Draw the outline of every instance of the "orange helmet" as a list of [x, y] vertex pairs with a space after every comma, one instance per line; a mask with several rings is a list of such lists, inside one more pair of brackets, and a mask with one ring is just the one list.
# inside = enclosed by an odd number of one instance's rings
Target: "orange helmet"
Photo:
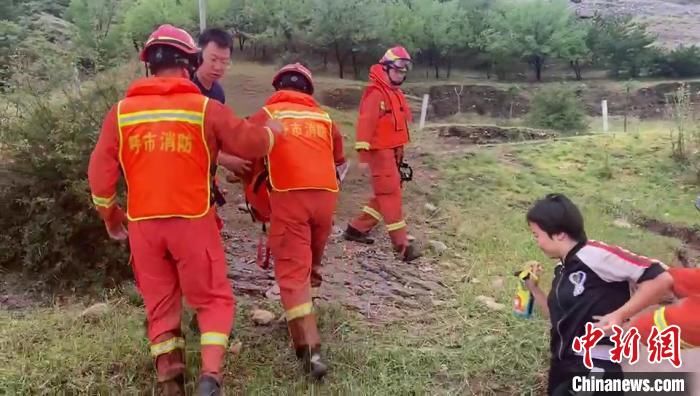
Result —
[[389, 49], [380, 60], [379, 63], [383, 65], [388, 67], [393, 68], [404, 71], [409, 71], [412, 67], [412, 60], [407, 50], [402, 46], [396, 46]]
[[184, 30], [169, 24], [162, 24], [153, 32], [152, 32], [139, 55], [140, 60], [145, 62], [147, 58], [147, 53], [150, 48], [157, 45], [163, 45], [172, 47], [180, 51], [186, 56], [193, 56], [198, 54], [199, 49], [191, 35]]
[[[311, 71], [300, 63], [295, 63], [286, 65], [277, 72], [273, 78], [272, 85], [277, 90], [282, 89], [286, 87], [293, 86], [300, 88], [310, 95], [312, 95], [314, 91], [313, 79]], [[300, 81], [298, 77], [302, 77], [304, 81]]]

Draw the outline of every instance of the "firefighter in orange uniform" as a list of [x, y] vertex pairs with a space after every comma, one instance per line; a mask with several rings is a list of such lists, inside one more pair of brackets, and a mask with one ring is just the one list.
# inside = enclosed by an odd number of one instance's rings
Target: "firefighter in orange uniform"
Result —
[[402, 182], [411, 178], [400, 171], [408, 168], [403, 160], [404, 147], [409, 141], [408, 125], [412, 118], [411, 111], [404, 95], [400, 88], [411, 65], [411, 58], [405, 48], [398, 46], [388, 50], [378, 64], [373, 65], [370, 69], [370, 82], [361, 99], [358, 121], [356, 129], [356, 142], [355, 147], [358, 152], [361, 166], [370, 168], [374, 196], [364, 208], [361, 215], [350, 222], [344, 234], [344, 239], [367, 244], [375, 243], [367, 234], [381, 221], [384, 221], [395, 250], [403, 261], [409, 262], [421, 256], [417, 247], [409, 242], [408, 235], [402, 209]]
[[639, 330], [641, 336], [640, 341], [646, 343], [653, 326], [659, 331], [663, 331], [670, 326], [675, 325], [680, 328], [681, 348], [695, 348], [700, 347], [700, 268], [685, 268], [673, 267], [667, 269], [673, 280], [673, 294], [681, 300], [673, 304], [660, 307], [653, 311], [642, 314], [632, 320], [630, 325]]
[[[249, 204], [270, 221], [268, 242], [275, 261], [274, 268], [291, 338], [298, 358], [303, 362], [305, 370], [313, 379], [320, 379], [327, 373], [327, 365], [321, 360], [320, 339], [315, 316], [312, 309], [312, 286], [321, 286], [320, 268], [326, 243], [331, 231], [340, 185], [338, 170], [345, 166], [342, 136], [328, 114], [322, 110], [312, 96], [314, 89], [311, 72], [299, 63], [284, 66], [273, 78], [274, 93], [259, 112], [249, 117], [252, 122], [263, 123], [269, 119], [280, 120], [284, 126], [284, 131], [276, 140], [275, 146], [265, 160], [265, 168], [259, 163], [253, 164], [253, 178], [250, 174], [243, 177]], [[266, 178], [265, 183], [260, 185], [261, 178]]]
[[[114, 106], [105, 117], [100, 135], [89, 162], [88, 177], [93, 200], [111, 238], [121, 240], [128, 237], [133, 258], [132, 263], [137, 285], [144, 300], [148, 323], [148, 336], [161, 392], [167, 395], [184, 395], [184, 341], [180, 327], [183, 296], [196, 311], [201, 332], [201, 372], [197, 389], [198, 395], [220, 395], [226, 347], [234, 319], [235, 301], [227, 276], [226, 259], [210, 200], [211, 176], [209, 170], [220, 149], [251, 160], [265, 156], [274, 144], [274, 134], [281, 130], [281, 124], [272, 122], [266, 127], [254, 125], [236, 117], [231, 109], [216, 101], [209, 101], [189, 79], [198, 62], [197, 47], [189, 33], [170, 25], [163, 25], [151, 34], [140, 56], [154, 76], [137, 80], [130, 85], [123, 100]], [[127, 187], [126, 215], [116, 202], [116, 187], [121, 171]], [[125, 224], [128, 218], [128, 235]]]

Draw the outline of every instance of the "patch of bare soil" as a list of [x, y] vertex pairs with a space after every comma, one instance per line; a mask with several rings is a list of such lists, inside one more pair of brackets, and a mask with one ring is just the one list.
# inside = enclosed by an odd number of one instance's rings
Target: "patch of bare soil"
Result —
[[[348, 221], [359, 212], [362, 204], [371, 194], [369, 182], [353, 168], [345, 181], [341, 193], [333, 231], [327, 245], [322, 273], [323, 279], [319, 299], [331, 302], [337, 302], [361, 314], [372, 322], [385, 322], [408, 317], [417, 311], [429, 309], [440, 303], [446, 290], [435, 261], [426, 256], [412, 263], [405, 263], [395, 258], [383, 224], [378, 225], [373, 234], [375, 245], [365, 245], [344, 241], [342, 233]], [[252, 221], [249, 215], [236, 207], [242, 203], [240, 185], [226, 183], [228, 204], [220, 209], [225, 222], [224, 239], [229, 262], [229, 276], [236, 294], [260, 299], [265, 298], [275, 300], [279, 298], [274, 277], [274, 257], [269, 270], [262, 270], [255, 262], [261, 225]], [[409, 231], [421, 241], [421, 229], [427, 225], [408, 215]], [[419, 202], [405, 202], [407, 213], [419, 213]], [[429, 175], [424, 175], [426, 184], [430, 183]], [[413, 183], [421, 183], [420, 179]]]
[[37, 290], [37, 287], [28, 286], [26, 280], [23, 280], [20, 274], [16, 273], [4, 273], [0, 272], [0, 310], [15, 311], [19, 311], [33, 307], [47, 304], [48, 299], [41, 290]]
[[342, 88], [332, 88], [321, 92], [320, 97], [320, 103], [327, 106], [340, 110], [357, 110], [363, 93], [363, 87], [344, 87]]
[[700, 262], [700, 230], [684, 226], [672, 224], [655, 219], [648, 218], [644, 218], [637, 222], [642, 227], [657, 234], [681, 240], [684, 244], [676, 251], [676, 258], [683, 267], [697, 267]]
[[463, 144], [492, 144], [516, 141], [524, 141], [550, 139], [558, 136], [556, 132], [551, 131], [520, 127], [503, 127], [491, 125], [468, 125], [446, 124], [427, 125], [426, 130], [436, 134], [441, 137], [450, 138], [458, 138], [458, 141]]

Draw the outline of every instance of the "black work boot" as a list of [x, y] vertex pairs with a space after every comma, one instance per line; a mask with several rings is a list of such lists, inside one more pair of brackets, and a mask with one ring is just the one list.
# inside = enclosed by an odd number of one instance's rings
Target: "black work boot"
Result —
[[158, 395], [163, 396], [186, 396], [184, 384], [185, 385], [184, 375], [181, 374], [176, 377], [170, 380], [164, 381], [158, 384], [159, 392], [158, 390]]
[[404, 250], [402, 260], [405, 262], [410, 262], [419, 258], [422, 257], [422, 252], [413, 244], [409, 244]]
[[296, 357], [301, 360], [304, 367], [305, 372], [310, 375], [313, 380], [318, 381], [322, 380], [325, 375], [327, 374], [328, 368], [327, 364], [323, 360], [320, 351], [320, 346], [310, 348], [306, 347], [296, 348]]
[[206, 375], [202, 375], [198, 382], [196, 393], [197, 396], [217, 396], [221, 395], [221, 386], [217, 380], [213, 377]]
[[352, 241], [369, 245], [374, 243], [374, 239], [368, 237], [367, 233], [362, 232], [349, 225], [348, 225], [343, 235], [345, 240]]

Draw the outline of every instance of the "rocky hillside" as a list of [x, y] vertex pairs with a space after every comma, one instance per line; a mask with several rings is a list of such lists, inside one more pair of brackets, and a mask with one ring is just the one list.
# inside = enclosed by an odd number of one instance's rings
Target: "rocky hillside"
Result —
[[592, 16], [595, 12], [632, 15], [649, 24], [651, 30], [659, 35], [659, 43], [665, 46], [673, 47], [683, 44], [690, 45], [700, 43], [700, 0], [577, 0], [572, 2], [579, 15], [584, 16]]

